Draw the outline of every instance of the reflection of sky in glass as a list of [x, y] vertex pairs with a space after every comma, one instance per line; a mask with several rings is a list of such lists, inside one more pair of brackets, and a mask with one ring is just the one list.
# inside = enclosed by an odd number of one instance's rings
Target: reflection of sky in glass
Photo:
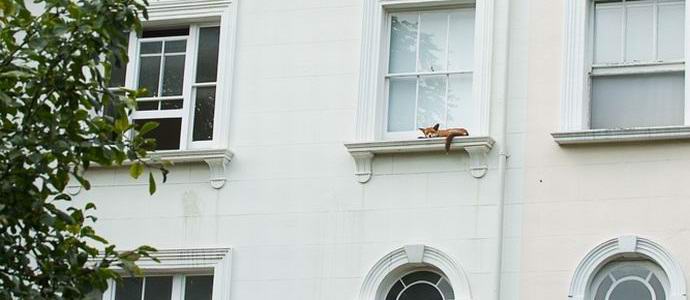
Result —
[[[474, 44], [474, 9], [461, 9], [460, 10], [430, 11], [418, 13], [398, 13], [391, 16], [391, 24], [389, 70], [389, 79], [388, 132], [414, 131], [418, 127], [429, 127], [438, 122], [443, 127], [457, 127], [476, 128], [477, 119], [472, 101], [472, 71]], [[395, 77], [401, 73], [407, 73], [406, 77]]]

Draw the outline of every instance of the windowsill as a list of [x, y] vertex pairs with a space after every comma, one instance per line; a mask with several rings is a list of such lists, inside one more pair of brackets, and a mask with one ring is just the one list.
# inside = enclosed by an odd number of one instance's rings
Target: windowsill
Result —
[[[152, 162], [161, 161], [165, 161], [173, 163], [205, 163], [209, 166], [210, 176], [209, 180], [212, 188], [219, 189], [223, 187], [227, 180], [225, 173], [228, 165], [232, 159], [234, 154], [228, 149], [197, 149], [193, 150], [166, 150], [149, 152], [147, 157], [144, 161]], [[81, 189], [79, 185], [70, 185], [68, 192], [73, 195], [78, 194]], [[131, 160], [125, 160], [122, 165], [126, 166], [132, 164]], [[101, 167], [94, 163], [93, 167]]]
[[[356, 167], [355, 175], [360, 183], [364, 183], [368, 182], [373, 174], [372, 166], [372, 162], [375, 156], [382, 154], [405, 153], [440, 152], [445, 151], [445, 138], [424, 138], [425, 139], [388, 141], [346, 143], [345, 146], [355, 161]], [[462, 150], [468, 153], [470, 157], [470, 171], [473, 176], [477, 178], [483, 177], [488, 169], [486, 161], [486, 155], [492, 148], [495, 142], [491, 137], [487, 136], [456, 137], [453, 141], [451, 145], [450, 151], [458, 151]]]
[[600, 129], [564, 132], [556, 132], [551, 134], [558, 145], [582, 144], [611, 143], [630, 142], [642, 142], [664, 140], [677, 140], [690, 139], [690, 126], [666, 126], [664, 127], [632, 128], [618, 129]]

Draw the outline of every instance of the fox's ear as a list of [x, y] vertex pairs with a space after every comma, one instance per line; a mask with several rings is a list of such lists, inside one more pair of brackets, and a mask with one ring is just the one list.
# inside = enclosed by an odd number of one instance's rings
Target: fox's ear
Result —
[[432, 127], [436, 130], [438, 130], [440, 125], [440, 124], [437, 123]]
[[423, 132], [425, 131], [425, 128], [419, 128], [417, 129]]

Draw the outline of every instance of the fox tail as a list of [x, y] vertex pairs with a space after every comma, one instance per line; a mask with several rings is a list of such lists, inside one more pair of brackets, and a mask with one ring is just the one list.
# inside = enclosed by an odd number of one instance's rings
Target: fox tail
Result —
[[454, 137], [459, 136], [466, 136], [468, 135], [467, 132], [460, 133], [456, 132], [452, 132], [446, 137], [445, 144], [445, 150], [447, 154], [450, 150], [452, 141], [453, 141]]

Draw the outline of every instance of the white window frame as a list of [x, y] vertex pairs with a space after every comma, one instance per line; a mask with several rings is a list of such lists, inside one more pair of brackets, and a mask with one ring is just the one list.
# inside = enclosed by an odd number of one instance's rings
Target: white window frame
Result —
[[[189, 276], [213, 276], [213, 273], [209, 273], [208, 271], [202, 271], [198, 273], [162, 273], [146, 274], [143, 276], [137, 278], [142, 278], [142, 295], [141, 300], [143, 300], [146, 292], [146, 282], [147, 278], [156, 277], [172, 277], [171, 298], [170, 300], [185, 300], [186, 284], [186, 278]], [[107, 292], [103, 296], [102, 300], [115, 300], [116, 292], [117, 288], [115, 284], [111, 283]]]
[[[684, 59], [682, 63], [674, 62], [655, 64], [633, 63], [625, 63], [613, 65], [603, 65], [593, 66], [593, 28], [594, 0], [565, 0], [564, 10], [563, 49], [563, 72], [561, 92], [561, 102], [559, 132], [591, 131], [590, 124], [591, 76], [622, 74], [635, 74], [647, 72], [654, 72], [678, 70], [684, 70], [686, 62], [690, 56], [690, 47], [687, 46], [690, 32], [690, 5], [685, 4], [685, 25], [684, 29], [685, 41]], [[690, 126], [690, 102], [688, 97], [690, 93], [690, 72], [685, 71], [685, 108], [684, 127]], [[615, 136], [620, 136], [621, 132], [610, 133], [615, 141]]]
[[[201, 0], [184, 2], [174, 1], [161, 1], [151, 3], [148, 9], [149, 19], [143, 23], [145, 28], [189, 26], [185, 59], [185, 70], [183, 86], [183, 110], [137, 111], [132, 115], [132, 119], [182, 117], [180, 146], [179, 150], [161, 151], [156, 152], [192, 152], [197, 150], [224, 149], [229, 149], [230, 100], [232, 92], [237, 15], [236, 5], [238, 0]], [[196, 83], [196, 71], [198, 43], [198, 32], [201, 27], [220, 26], [220, 33], [218, 63], [216, 82], [210, 83]], [[214, 116], [213, 139], [208, 141], [192, 141], [195, 98], [196, 87], [211, 86], [216, 86]], [[126, 67], [125, 87], [134, 88], [138, 87], [139, 57], [140, 40], [170, 39], [181, 38], [177, 36], [158, 38], [137, 38], [136, 33], [130, 32], [128, 54], [130, 60]]]
[[[159, 263], [145, 257], [136, 263], [144, 273], [143, 277], [162, 276], [173, 276], [172, 296], [170, 300], [183, 300], [185, 280], [185, 276], [204, 275], [213, 275], [213, 283], [212, 300], [230, 300], [231, 268], [231, 248], [209, 248], [207, 249], [176, 249], [160, 250], [153, 255], [161, 261]], [[103, 294], [102, 300], [115, 300], [115, 282], [110, 280], [108, 289]]]
[[[649, 281], [650, 281], [651, 275], [655, 275], [661, 284], [667, 300], [668, 299], [669, 289], [669, 284], [667, 276], [660, 267], [648, 260], [623, 260], [612, 262], [603, 267], [595, 276], [588, 292], [587, 300], [594, 300], [598, 290], [605, 279], [610, 278], [613, 283], [609, 288], [609, 292], [607, 293], [607, 297], [609, 296], [611, 291], [613, 291], [617, 285], [627, 281], [638, 281], [647, 287], [652, 294], [652, 297], [655, 298], [654, 290]], [[643, 279], [635, 276], [628, 276], [618, 279], [614, 278], [612, 271], [621, 266], [625, 266], [627, 265], [637, 265], [649, 271], [647, 277]]]
[[490, 115], [491, 78], [491, 62], [493, 55], [494, 0], [364, 0], [364, 12], [361, 57], [361, 69], [359, 83], [359, 99], [357, 111], [356, 131], [355, 142], [372, 142], [386, 140], [387, 114], [387, 100], [386, 77], [388, 67], [387, 63], [388, 59], [389, 12], [401, 9], [428, 9], [473, 4], [475, 8], [474, 58], [472, 92], [472, 98], [476, 105], [479, 123], [479, 132], [470, 132], [471, 136], [489, 136]]

